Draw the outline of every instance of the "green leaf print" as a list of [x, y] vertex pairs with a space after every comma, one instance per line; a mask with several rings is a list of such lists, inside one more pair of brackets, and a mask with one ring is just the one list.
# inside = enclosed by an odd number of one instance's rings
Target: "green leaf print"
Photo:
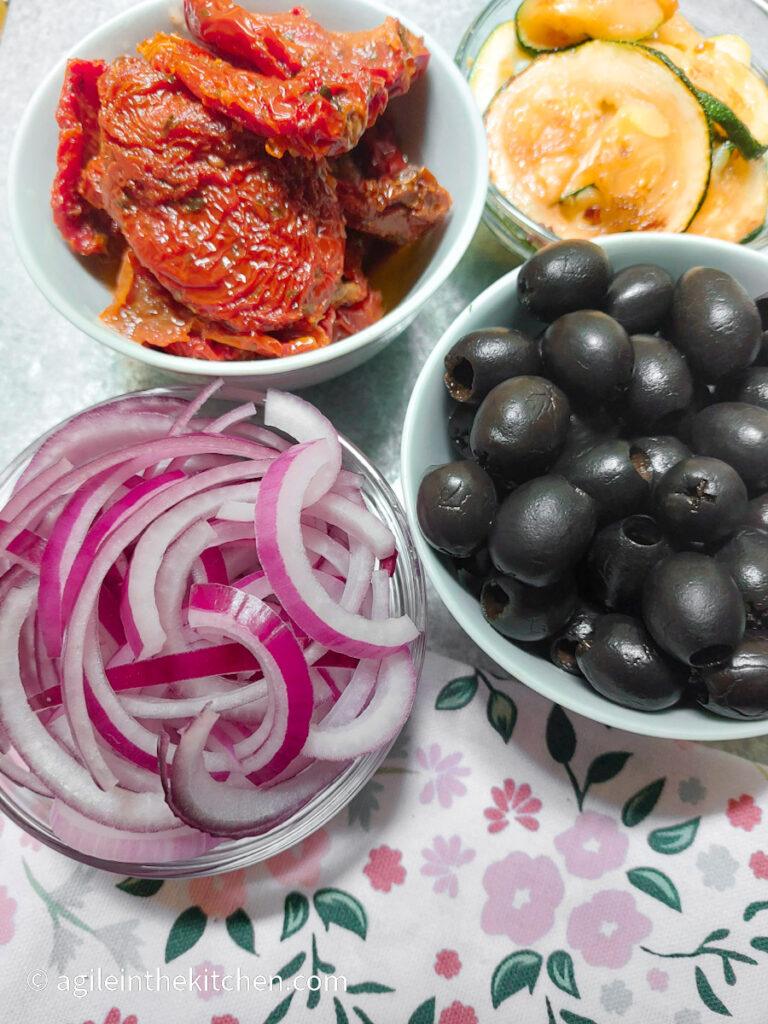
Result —
[[263, 1024], [277, 1024], [285, 1018], [288, 1012], [292, 1000], [295, 994], [295, 991], [289, 994], [286, 998], [279, 1003], [265, 1020]]
[[290, 978], [297, 973], [305, 961], [307, 954], [302, 951], [274, 975], [284, 981]]
[[669, 907], [682, 913], [679, 894], [674, 884], [665, 874], [653, 868], [645, 868], [641, 867], [627, 871], [627, 876], [631, 884], [636, 888]]
[[698, 817], [674, 826], [653, 830], [648, 837], [648, 843], [655, 852], [667, 855], [677, 854], [689, 848], [695, 840], [700, 821]]
[[561, 707], [554, 704], [547, 720], [546, 733], [546, 739], [547, 747], [551, 757], [559, 764], [566, 764], [573, 758], [576, 748], [576, 736], [571, 722]]
[[116, 888], [133, 896], [145, 898], [155, 895], [163, 885], [163, 880], [128, 877], [116, 884]]
[[479, 683], [477, 675], [456, 678], [447, 683], [438, 694], [435, 704], [436, 710], [454, 710], [462, 708], [469, 704], [477, 691]]
[[541, 955], [532, 950], [521, 950], [508, 956], [497, 965], [491, 981], [491, 995], [494, 1008], [498, 1008], [501, 1003], [525, 988], [532, 994], [540, 972], [543, 961]]
[[255, 941], [253, 924], [250, 918], [243, 908], [239, 908], [230, 915], [225, 922], [228, 933], [232, 939], [239, 947], [248, 952], [255, 954]]
[[332, 923], [357, 934], [365, 940], [367, 932], [367, 918], [364, 908], [356, 898], [341, 890], [333, 888], [317, 890], [313, 897], [314, 905], [327, 931]]
[[546, 966], [549, 979], [562, 991], [578, 999], [580, 995], [575, 979], [573, 960], [566, 951], [559, 950], [552, 953], [548, 958]]
[[363, 1024], [373, 1024], [373, 1022], [361, 1008], [357, 1006], [353, 1006], [353, 1010], [354, 1012], [362, 1023]]
[[706, 976], [701, 968], [697, 966], [695, 970], [695, 977], [698, 994], [708, 1009], [715, 1013], [725, 1016], [732, 1016], [727, 1008], [717, 996], [714, 992]]
[[567, 1010], [561, 1010], [560, 1015], [565, 1024], [596, 1024], [593, 1020], [576, 1014]]
[[721, 928], [722, 929], [717, 929], [708, 935], [703, 941], [702, 946], [710, 942], [721, 941], [729, 936], [730, 932], [729, 929]]
[[631, 754], [627, 752], [620, 751], [605, 753], [597, 756], [591, 763], [588, 768], [584, 790], [585, 794], [592, 785], [608, 782], [619, 774], [625, 765]]
[[641, 823], [654, 809], [663, 791], [666, 779], [660, 778], [646, 786], [631, 797], [625, 804], [622, 810], [622, 822], [627, 827], [633, 827]]
[[751, 921], [757, 913], [763, 910], [768, 910], [768, 902], [763, 902], [759, 901], [750, 903], [745, 910], [743, 916], [744, 921], [747, 922]]
[[759, 951], [768, 953], [768, 937], [764, 936], [757, 936], [751, 940], [750, 945], [755, 949]]
[[420, 1005], [414, 1012], [409, 1019], [408, 1024], [434, 1024], [436, 1005], [436, 999], [433, 997]]
[[173, 924], [166, 944], [165, 955], [165, 962], [168, 963], [186, 952], [193, 947], [202, 936], [208, 919], [199, 906], [192, 906], [180, 914]]
[[306, 897], [298, 892], [291, 892], [286, 896], [284, 904], [283, 926], [281, 936], [281, 941], [297, 933], [307, 921], [309, 916], [309, 903]]
[[506, 744], [511, 737], [517, 720], [517, 708], [513, 701], [505, 693], [495, 689], [489, 696], [487, 704], [487, 717], [489, 722], [502, 738]]
[[338, 998], [334, 997], [334, 1005], [336, 1024], [349, 1024], [349, 1019], [347, 1014]]
[[364, 982], [347, 986], [346, 991], [351, 994], [382, 993], [394, 992], [394, 988], [375, 982]]

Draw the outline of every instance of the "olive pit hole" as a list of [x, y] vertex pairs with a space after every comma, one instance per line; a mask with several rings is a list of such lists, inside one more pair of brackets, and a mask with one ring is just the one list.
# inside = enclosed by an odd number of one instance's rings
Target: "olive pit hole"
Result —
[[474, 372], [471, 363], [465, 358], [460, 358], [447, 372], [445, 376], [451, 395], [459, 401], [466, 401], [471, 395], [474, 383]]
[[492, 621], [500, 617], [503, 613], [508, 603], [508, 598], [503, 588], [493, 583], [488, 583], [483, 587], [481, 598], [484, 611], [488, 619]]
[[622, 522], [621, 527], [622, 532], [628, 540], [640, 546], [653, 546], [661, 542], [663, 535], [659, 526], [651, 517], [642, 515], [635, 515], [629, 517]]
[[720, 644], [707, 647], [700, 650], [691, 655], [690, 660], [691, 666], [697, 669], [715, 667], [724, 664], [729, 661], [733, 653], [733, 647]]
[[577, 668], [576, 650], [579, 645], [578, 641], [566, 638], [563, 638], [554, 645], [552, 653], [552, 659], [557, 666], [568, 670], [573, 670]]
[[653, 477], [653, 473], [651, 461], [647, 453], [637, 446], [631, 446], [629, 454], [631, 462], [635, 470], [641, 478], [647, 482], [651, 481]]

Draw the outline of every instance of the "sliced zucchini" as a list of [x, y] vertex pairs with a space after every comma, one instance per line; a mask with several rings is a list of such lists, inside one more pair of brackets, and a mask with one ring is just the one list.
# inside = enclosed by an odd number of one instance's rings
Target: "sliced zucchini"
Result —
[[485, 115], [490, 154], [491, 183], [519, 209], [560, 236], [589, 238], [606, 232], [649, 230], [684, 231], [694, 216], [706, 192], [710, 168], [710, 132], [706, 115], [694, 92], [681, 76], [650, 50], [634, 44], [592, 41], [560, 53], [543, 55], [496, 94]]
[[732, 34], [724, 34], [711, 37], [710, 41], [717, 50], [727, 53], [746, 67], [749, 67], [751, 63], [751, 48], [749, 44], [739, 36]]
[[670, 0], [602, 0], [598, 4], [592, 0], [522, 0], [515, 17], [518, 40], [524, 50], [533, 54], [567, 48], [591, 39], [618, 41], [636, 41], [654, 33], [668, 16], [665, 11], [671, 9]]
[[688, 232], [740, 243], [756, 235], [764, 226], [768, 212], [768, 170], [764, 158], [747, 162], [732, 143], [726, 142], [716, 146], [712, 160], [712, 171], [708, 188], [703, 204], [688, 228]]
[[530, 64], [531, 58], [519, 46], [514, 19], [496, 27], [481, 48], [474, 62], [468, 81], [478, 106], [484, 112], [495, 94], [506, 82]]
[[682, 14], [676, 12], [671, 17], [667, 18], [654, 34], [654, 40], [665, 45], [669, 45], [681, 50], [688, 51], [695, 49], [698, 45], [704, 42], [704, 38]]

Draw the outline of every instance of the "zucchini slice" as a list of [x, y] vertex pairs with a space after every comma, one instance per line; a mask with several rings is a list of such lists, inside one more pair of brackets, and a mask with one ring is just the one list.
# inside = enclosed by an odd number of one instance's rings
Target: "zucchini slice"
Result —
[[724, 34], [711, 37], [710, 40], [715, 49], [727, 53], [746, 67], [749, 67], [751, 63], [751, 47], [744, 39], [739, 36], [732, 34]]
[[519, 46], [514, 19], [510, 20], [496, 27], [484, 43], [475, 59], [468, 81], [478, 106], [484, 112], [495, 94], [506, 82], [520, 72], [531, 62], [531, 58]]
[[[677, 12], [663, 22], [654, 35], [654, 40], [665, 45], [671, 46], [684, 51], [692, 51], [700, 44], [704, 42], [704, 38], [682, 14]], [[655, 45], [649, 39], [648, 45]]]
[[724, 142], [716, 147], [713, 155], [710, 182], [704, 202], [688, 228], [688, 232], [735, 242], [742, 242], [755, 236], [764, 226], [768, 212], [768, 170], [764, 158], [747, 162], [732, 143]]
[[634, 44], [593, 41], [562, 52], [544, 55], [500, 90], [491, 103], [485, 116], [490, 155], [490, 175], [493, 185], [520, 210], [561, 237], [588, 238], [611, 232], [646, 230], [685, 231], [706, 194], [711, 159], [709, 122], [702, 106], [686, 81], [650, 50]]
[[669, 0], [577, 0], [522, 0], [515, 17], [518, 40], [523, 49], [533, 54], [546, 51], [559, 50], [593, 39], [617, 41], [636, 41], [654, 33], [669, 15], [664, 13], [675, 8]]

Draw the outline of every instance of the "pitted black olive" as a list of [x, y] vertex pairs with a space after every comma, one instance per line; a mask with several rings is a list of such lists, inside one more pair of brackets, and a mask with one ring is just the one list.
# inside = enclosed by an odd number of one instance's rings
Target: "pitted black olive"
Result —
[[637, 449], [644, 453], [649, 459], [653, 475], [652, 486], [656, 485], [666, 472], [679, 462], [691, 455], [690, 449], [678, 438], [673, 435], [660, 435], [634, 438], [630, 443], [631, 449]]
[[712, 405], [696, 414], [691, 421], [690, 435], [692, 448], [698, 454], [711, 456], [729, 463], [739, 474], [745, 483], [751, 495], [758, 495], [768, 490], [768, 410], [741, 402], [726, 402]]
[[560, 630], [573, 614], [578, 602], [576, 589], [571, 581], [560, 581], [551, 587], [533, 587], [512, 577], [496, 576], [485, 582], [481, 594], [481, 608], [486, 620], [501, 634], [513, 640], [529, 642], [545, 639]]
[[768, 629], [768, 534], [760, 530], [752, 530], [746, 529], [739, 532], [728, 541], [715, 556], [718, 561], [727, 568], [740, 590], [745, 604], [747, 619], [747, 628]]
[[730, 401], [741, 402], [758, 406], [768, 410], [768, 366], [753, 366], [725, 378], [719, 383], [716, 393], [717, 401]]
[[598, 608], [584, 601], [581, 601], [572, 616], [562, 629], [552, 637], [549, 647], [549, 657], [553, 664], [567, 672], [574, 675], [582, 675], [576, 660], [576, 650], [579, 644], [590, 636], [594, 629], [595, 624], [601, 613]]
[[764, 293], [756, 298], [755, 301], [756, 307], [761, 320], [761, 327], [763, 331], [768, 331], [768, 293]]
[[650, 486], [653, 475], [649, 458], [640, 450], [631, 447], [629, 441], [617, 439], [598, 444], [570, 463], [562, 472], [572, 484], [589, 494], [597, 502], [599, 519], [605, 523], [643, 510], [650, 496]]
[[608, 288], [604, 310], [622, 325], [629, 334], [652, 334], [662, 328], [671, 308], [674, 285], [672, 277], [663, 268], [649, 264], [636, 264], [619, 271], [614, 276]]
[[582, 411], [571, 413], [565, 444], [561, 453], [552, 468], [552, 472], [565, 475], [575, 459], [579, 458], [596, 445], [617, 436], [620, 429], [614, 418], [601, 409], [593, 414]]
[[672, 307], [672, 341], [687, 357], [693, 372], [706, 382], [711, 383], [734, 371], [744, 369], [755, 360], [761, 344], [761, 319], [755, 302], [738, 281], [724, 271], [703, 267], [697, 267], [684, 272], [675, 286]]
[[546, 475], [522, 484], [501, 503], [490, 533], [488, 546], [492, 562], [500, 573], [513, 576], [535, 586], [546, 586], [565, 576], [580, 559], [590, 544], [596, 525], [595, 505], [592, 499], [559, 475]]
[[739, 589], [727, 569], [709, 556], [692, 552], [682, 552], [673, 555], [654, 566], [649, 573], [644, 586], [642, 604], [643, 620], [656, 643], [675, 658], [696, 668], [703, 668], [725, 664], [745, 633], [745, 608]]
[[453, 448], [461, 459], [472, 459], [472, 454], [469, 443], [469, 439], [475, 412], [475, 408], [467, 405], [456, 404], [451, 411], [448, 422], [448, 434]]
[[662, 338], [649, 335], [635, 335], [630, 339], [634, 354], [634, 369], [626, 390], [617, 403], [617, 411], [623, 420], [635, 428], [657, 428], [663, 433], [667, 425], [673, 425], [675, 420], [691, 405], [694, 397], [694, 382], [687, 364], [674, 345]]
[[599, 617], [592, 632], [577, 648], [576, 655], [579, 668], [595, 690], [609, 699], [626, 707], [644, 711], [659, 711], [673, 706], [679, 702], [686, 684], [686, 674], [682, 667], [656, 646], [641, 620], [626, 615], [609, 614]]
[[550, 381], [538, 376], [519, 376], [497, 385], [484, 399], [475, 416], [470, 436], [470, 444], [473, 455], [488, 472], [507, 482], [521, 482], [546, 472], [559, 455], [565, 442], [569, 424], [570, 406], [564, 393]]
[[719, 459], [702, 456], [695, 456], [683, 460], [668, 470], [655, 487], [653, 495], [654, 514], [663, 528], [680, 543], [696, 542], [711, 543], [731, 534], [743, 520], [747, 509], [747, 489], [737, 472], [728, 464]]
[[634, 613], [640, 610], [643, 586], [648, 573], [654, 565], [670, 554], [672, 550], [659, 525], [654, 519], [645, 515], [635, 515], [610, 524], [602, 529], [595, 537], [588, 556], [589, 579], [595, 596], [608, 608], [617, 611]]
[[602, 307], [611, 276], [611, 266], [605, 253], [599, 246], [587, 241], [573, 240], [556, 242], [542, 249], [528, 260], [520, 269], [517, 280], [518, 298], [523, 309], [546, 322], [551, 322], [563, 314], [577, 309]]
[[534, 341], [519, 331], [501, 327], [476, 330], [461, 338], [450, 350], [444, 359], [445, 371], [444, 380], [451, 397], [460, 402], [477, 406], [493, 387], [509, 378], [522, 375], [534, 375], [540, 372], [540, 356], [538, 347]]
[[746, 515], [741, 525], [745, 528], [750, 528], [762, 530], [768, 532], [768, 492], [753, 499], [748, 503]]
[[626, 331], [616, 320], [597, 310], [584, 309], [561, 316], [549, 326], [543, 337], [541, 350], [544, 372], [575, 402], [599, 404], [614, 396], [629, 383], [633, 370], [633, 349]]
[[457, 578], [463, 587], [479, 599], [483, 583], [491, 576], [496, 573], [491, 562], [487, 546], [483, 546], [471, 555], [464, 558], [454, 558], [454, 565], [456, 570]]
[[709, 711], [727, 718], [754, 720], [768, 717], [768, 637], [748, 634], [736, 648], [731, 658], [725, 665], [696, 673], [696, 680], [699, 684], [697, 696], [700, 704]]
[[496, 511], [497, 501], [496, 490], [488, 474], [474, 461], [462, 460], [438, 467], [426, 474], [420, 484], [417, 499], [417, 516], [422, 533], [430, 544], [442, 553], [462, 557], [469, 555], [485, 543]]

